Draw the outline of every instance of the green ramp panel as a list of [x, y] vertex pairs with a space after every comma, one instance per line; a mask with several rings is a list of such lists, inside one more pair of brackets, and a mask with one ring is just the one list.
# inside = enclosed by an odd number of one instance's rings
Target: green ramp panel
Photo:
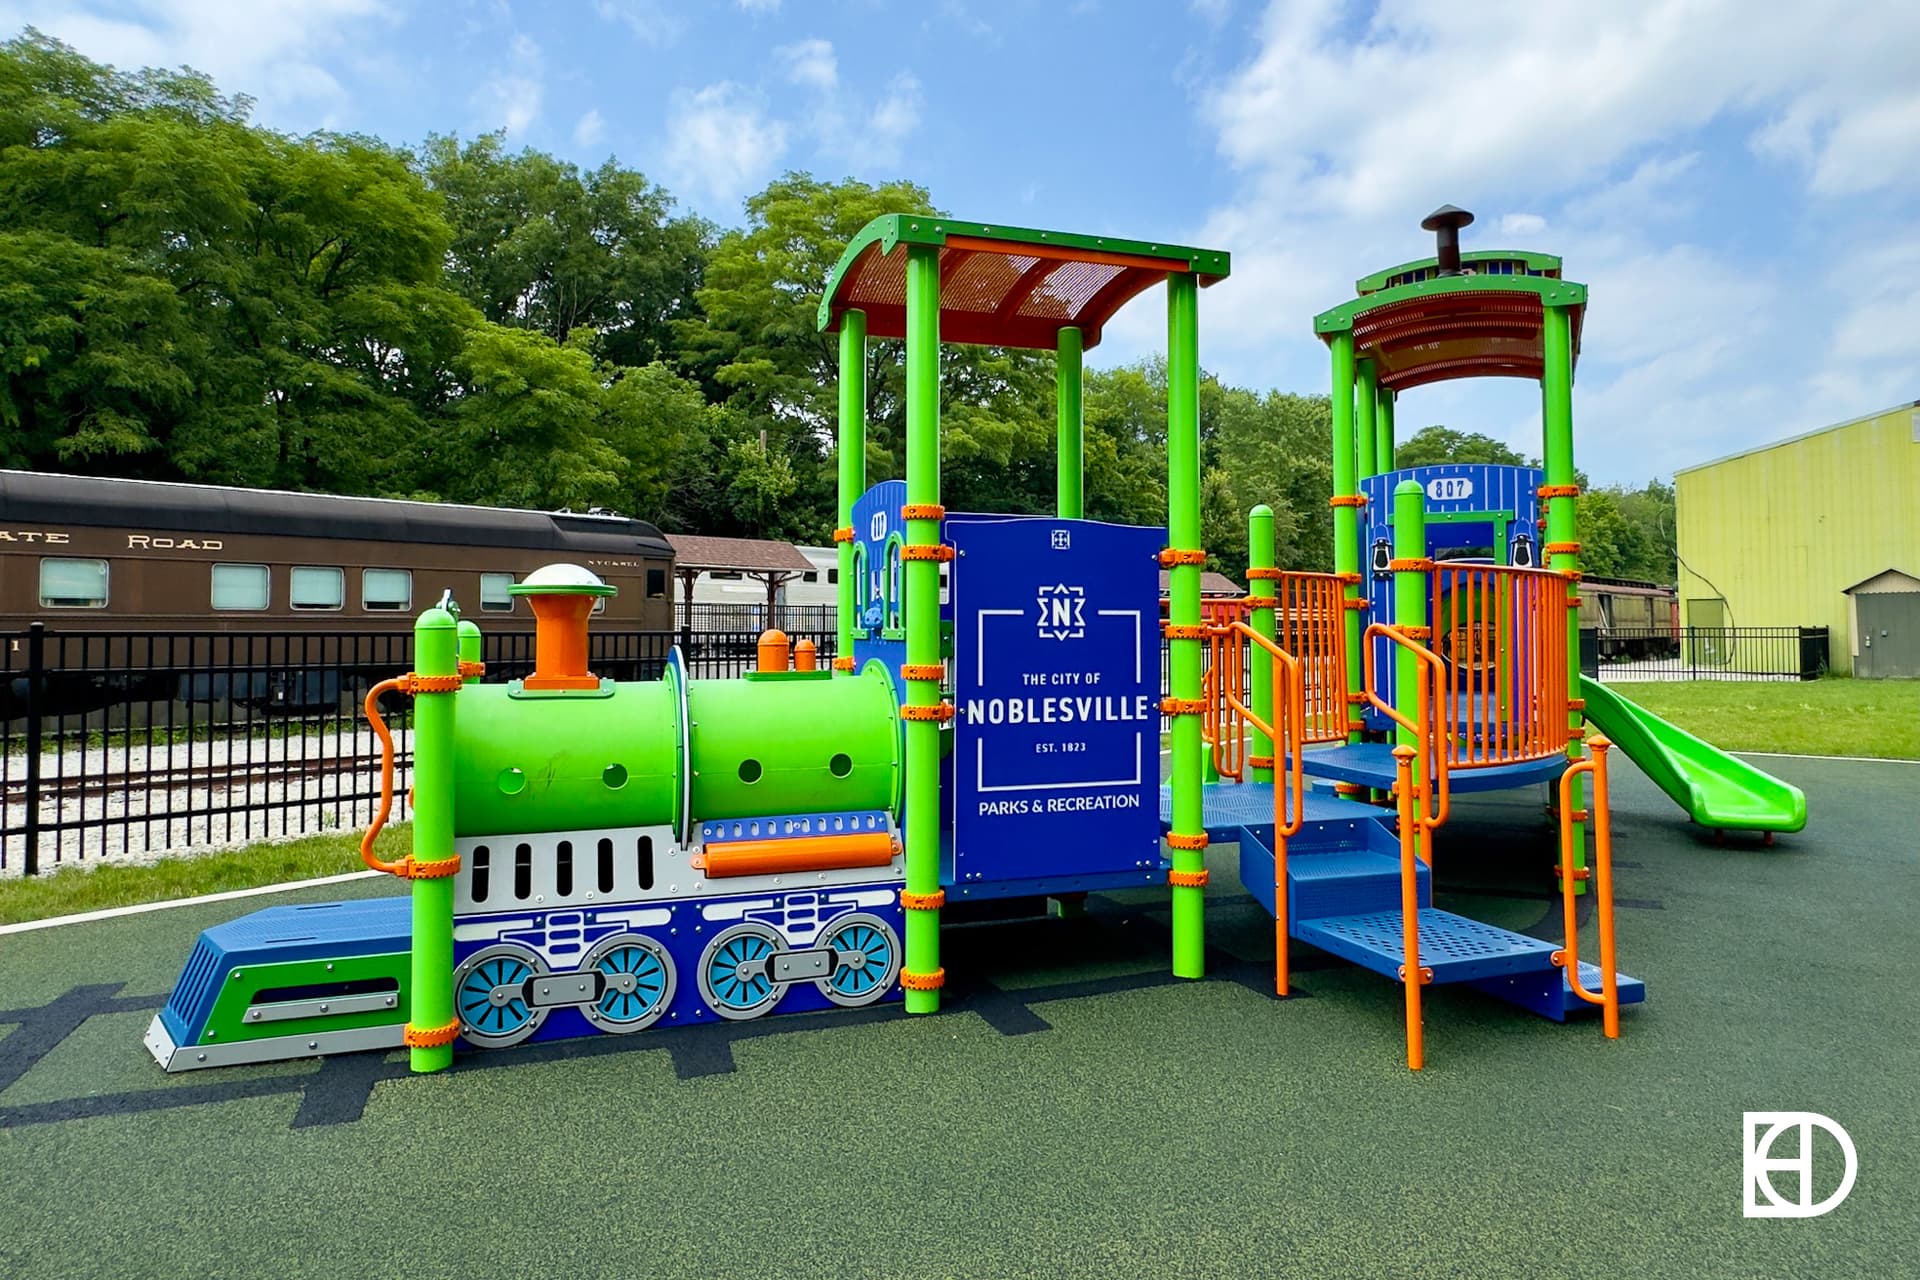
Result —
[[1807, 813], [1804, 792], [1661, 719], [1584, 675], [1580, 681], [1586, 719], [1616, 745], [1699, 825], [1715, 829], [1797, 832], [1805, 828]]

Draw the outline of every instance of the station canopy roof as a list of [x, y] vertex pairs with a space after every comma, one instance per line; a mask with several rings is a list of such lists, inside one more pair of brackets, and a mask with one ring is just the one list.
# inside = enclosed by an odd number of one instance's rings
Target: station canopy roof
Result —
[[905, 337], [906, 262], [909, 245], [930, 245], [940, 249], [940, 340], [944, 342], [1055, 350], [1060, 328], [1079, 328], [1084, 349], [1098, 344], [1104, 324], [1125, 302], [1173, 274], [1193, 273], [1204, 288], [1230, 274], [1230, 254], [1178, 245], [965, 222], [942, 217], [894, 214], [877, 218], [854, 237], [828, 279], [817, 316], [821, 331], [837, 331], [846, 310], [865, 312], [868, 337], [897, 339]]
[[1560, 258], [1513, 249], [1463, 253], [1461, 274], [1440, 275], [1436, 258], [1406, 263], [1357, 281], [1357, 298], [1315, 318], [1315, 332], [1329, 342], [1337, 333], [1352, 332], [1356, 358], [1373, 360], [1381, 387], [1393, 391], [1460, 378], [1491, 376], [1541, 378], [1543, 310], [1548, 304], [1569, 307], [1574, 356], [1577, 362], [1583, 326], [1586, 286], [1560, 278]]
[[757, 575], [802, 573], [814, 570], [816, 566], [791, 544], [783, 541], [676, 534], [665, 535], [674, 550], [677, 570], [683, 573], [714, 570], [740, 572]]

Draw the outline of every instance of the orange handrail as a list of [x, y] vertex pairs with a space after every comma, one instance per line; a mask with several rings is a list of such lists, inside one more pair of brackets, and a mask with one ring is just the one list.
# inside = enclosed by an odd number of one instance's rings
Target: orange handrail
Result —
[[1422, 1070], [1424, 1059], [1421, 986], [1432, 981], [1431, 969], [1420, 964], [1420, 938], [1416, 859], [1414, 830], [1420, 822], [1413, 809], [1414, 797], [1413, 763], [1418, 752], [1411, 746], [1401, 745], [1394, 748], [1401, 871], [1401, 906], [1403, 918], [1403, 958], [1398, 975], [1404, 986], [1405, 1029], [1409, 1070]]
[[[1582, 1001], [1602, 1006], [1604, 1034], [1617, 1039], [1620, 1030], [1611, 875], [1611, 851], [1607, 753], [1612, 744], [1604, 736], [1596, 735], [1586, 740], [1593, 756], [1570, 765], [1559, 781], [1561, 866], [1565, 945], [1551, 957], [1554, 963], [1565, 968], [1569, 987]], [[1594, 787], [1592, 817], [1594, 836], [1594, 858], [1592, 870], [1598, 922], [1602, 991], [1598, 996], [1583, 987], [1579, 973], [1574, 855], [1574, 829], [1577, 806], [1574, 793], [1574, 779], [1583, 773], [1592, 775]]]
[[[1449, 759], [1433, 714], [1439, 701], [1443, 672], [1440, 657], [1392, 624], [1374, 623], [1365, 630], [1362, 646], [1364, 665], [1364, 694], [1369, 704], [1415, 735], [1427, 767], [1413, 779], [1415, 791], [1423, 800], [1415, 821], [1428, 833], [1446, 823], [1450, 807]], [[1378, 694], [1373, 639], [1381, 636], [1412, 653], [1423, 669], [1426, 676], [1416, 686], [1416, 716], [1411, 720]], [[1426, 860], [1431, 861], [1429, 845]]]
[[1273, 844], [1273, 876], [1276, 958], [1275, 993], [1283, 998], [1290, 992], [1287, 840], [1301, 831], [1304, 820], [1305, 778], [1302, 758], [1306, 720], [1304, 682], [1300, 661], [1276, 643], [1245, 624], [1236, 622], [1226, 629], [1233, 648], [1240, 649], [1241, 641], [1264, 650], [1272, 664], [1273, 724], [1268, 724], [1231, 692], [1224, 694], [1222, 703], [1272, 741], [1279, 773], [1274, 784], [1275, 837]]

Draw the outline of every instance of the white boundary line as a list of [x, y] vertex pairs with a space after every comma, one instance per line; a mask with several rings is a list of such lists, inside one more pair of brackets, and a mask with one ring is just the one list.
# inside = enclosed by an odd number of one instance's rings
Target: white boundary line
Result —
[[71, 924], [97, 921], [180, 907], [242, 899], [341, 883], [383, 874], [377, 871], [367, 870], [331, 876], [223, 892], [207, 895], [117, 907], [39, 920], [0, 925], [0, 936], [22, 933]]
[[1899, 758], [1871, 757], [1768, 752], [1742, 751], [1735, 750], [1729, 753], [1738, 756], [1758, 756], [1763, 757], [1814, 760], [1827, 760], [1882, 764], [1920, 765], [1920, 760]]

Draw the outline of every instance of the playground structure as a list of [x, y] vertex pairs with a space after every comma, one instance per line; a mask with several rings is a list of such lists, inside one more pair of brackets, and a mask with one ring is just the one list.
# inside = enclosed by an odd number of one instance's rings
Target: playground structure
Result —
[[[1475, 254], [1465, 275], [1456, 249], [1362, 282], [1361, 297], [1316, 322], [1333, 351], [1336, 565], [1330, 575], [1275, 570], [1271, 512], [1254, 511], [1250, 599], [1201, 611], [1198, 290], [1229, 276], [1228, 254], [1169, 245], [889, 214], [856, 235], [827, 282], [818, 324], [839, 335], [839, 641], [831, 671], [768, 632], [757, 671], [735, 680], [690, 680], [676, 657], [659, 681], [613, 682], [586, 670], [592, 602], [612, 590], [582, 568], [552, 565], [517, 585], [537, 615], [536, 673], [506, 686], [478, 684], [479, 630], [444, 599], [415, 625], [415, 670], [369, 695], [370, 717], [387, 688], [413, 697], [413, 854], [373, 865], [410, 881], [407, 898], [268, 909], [204, 932], [147, 1044], [168, 1071], [401, 1046], [418, 1072], [449, 1067], [455, 1050], [901, 1000], [913, 1015], [940, 1008], [942, 913], [970, 901], [1168, 885], [1174, 975], [1203, 977], [1208, 842], [1238, 840], [1242, 880], [1276, 917], [1276, 992], [1289, 994], [1288, 941], [1298, 939], [1404, 982], [1409, 1066], [1422, 1065], [1421, 985], [1462, 980], [1555, 1019], [1599, 1005], [1608, 1036], [1642, 987], [1614, 970], [1604, 738], [1582, 759], [1579, 682], [1571, 640], [1578, 600], [1569, 396], [1582, 290], [1543, 255]], [[1058, 482], [1053, 516], [947, 513], [940, 503], [939, 347], [942, 340], [1051, 350], [1057, 355]], [[1121, 304], [1163, 283], [1168, 304], [1168, 526], [1160, 530], [1084, 519], [1080, 359]], [[1454, 791], [1558, 783], [1565, 944], [1514, 934], [1432, 908], [1432, 842]], [[1547, 421], [1547, 468], [1391, 469], [1393, 394], [1427, 380], [1487, 372], [1540, 377]], [[906, 345], [907, 476], [869, 486], [864, 476], [867, 342], [895, 338]], [[1576, 897], [1591, 883], [1601, 929], [1597, 966], [1576, 953]], [[1155, 769], [1162, 717], [1171, 718], [1169, 783]], [[1164, 630], [1171, 654], [1167, 689], [1154, 662]], [[1159, 621], [1160, 568], [1170, 572], [1169, 618]], [[1587, 821], [1596, 836], [1591, 882], [1584, 859]]]

